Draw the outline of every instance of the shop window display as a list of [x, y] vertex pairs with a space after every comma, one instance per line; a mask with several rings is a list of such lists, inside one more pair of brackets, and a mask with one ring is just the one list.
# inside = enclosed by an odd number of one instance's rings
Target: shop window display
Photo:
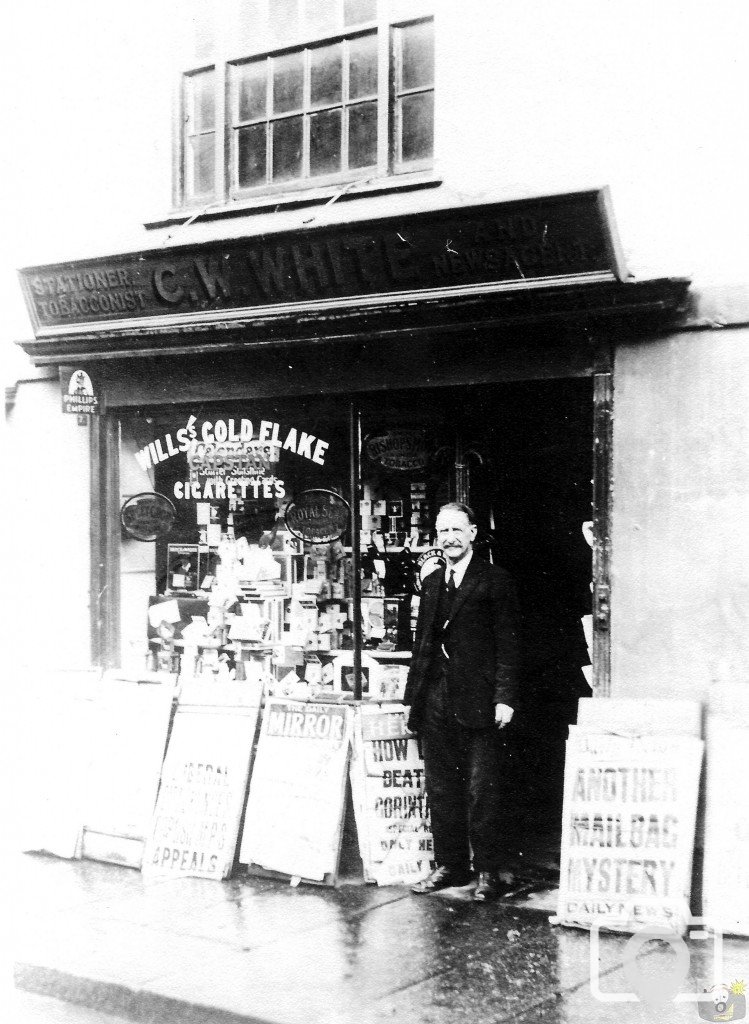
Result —
[[[430, 546], [424, 430], [372, 429], [363, 440], [361, 481], [353, 498], [350, 491], [347, 421], [302, 401], [289, 408], [269, 403], [250, 407], [142, 412], [121, 418], [121, 500], [124, 505], [135, 492], [156, 491], [175, 506], [174, 524], [167, 535], [146, 546], [123, 529], [121, 560], [123, 659], [130, 667], [179, 673], [183, 678], [262, 681], [266, 693], [301, 699], [353, 699], [356, 689], [354, 674], [355, 621], [360, 625], [362, 699], [399, 700], [405, 686], [418, 604], [420, 557]], [[361, 616], [354, 615], [352, 505], [359, 548]]]
[[432, 531], [437, 510], [445, 501], [468, 498], [478, 518], [477, 554], [506, 568], [516, 581], [522, 604], [527, 701], [567, 700], [571, 709], [585, 686], [580, 667], [588, 660], [579, 617], [589, 612], [590, 553], [579, 528], [590, 515], [590, 450], [589, 384], [572, 381], [567, 384], [518, 384], [498, 387], [395, 393], [361, 398], [356, 405], [360, 419], [359, 476], [351, 494], [350, 401], [325, 397], [252, 401], [242, 404], [146, 410], [122, 416], [120, 461], [121, 503], [142, 492], [159, 492], [175, 506], [174, 522], [168, 534], [148, 544], [123, 534], [120, 551], [121, 665], [140, 672], [144, 665], [207, 677], [261, 679], [268, 693], [304, 699], [354, 699], [355, 651], [358, 642], [363, 700], [400, 699], [404, 689], [416, 621], [421, 578], [442, 564]]

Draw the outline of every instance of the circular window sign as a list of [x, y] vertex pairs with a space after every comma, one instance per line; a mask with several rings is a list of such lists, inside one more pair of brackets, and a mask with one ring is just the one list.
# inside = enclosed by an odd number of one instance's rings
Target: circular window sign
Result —
[[421, 593], [423, 582], [427, 576], [446, 565], [446, 560], [442, 551], [440, 548], [431, 548], [421, 553], [416, 562], [417, 570], [414, 581], [416, 592]]
[[156, 492], [142, 492], [131, 497], [122, 505], [120, 517], [123, 529], [131, 537], [140, 541], [153, 541], [170, 533], [176, 517], [176, 509], [171, 500], [164, 495]]
[[348, 528], [350, 511], [349, 503], [335, 492], [323, 489], [310, 489], [300, 493], [285, 509], [285, 522], [288, 529], [295, 537], [309, 543], [329, 543], [340, 539]]

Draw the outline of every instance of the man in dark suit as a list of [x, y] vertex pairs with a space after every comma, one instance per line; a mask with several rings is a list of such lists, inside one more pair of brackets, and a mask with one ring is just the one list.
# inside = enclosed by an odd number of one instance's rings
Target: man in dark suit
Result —
[[478, 879], [473, 899], [483, 901], [500, 895], [501, 850], [499, 732], [511, 721], [516, 698], [518, 658], [518, 609], [514, 585], [506, 572], [474, 556], [473, 545], [477, 530], [472, 510], [463, 504], [449, 503], [441, 508], [436, 521], [437, 539], [448, 565], [428, 576], [423, 584], [413, 655], [404, 700], [411, 708], [408, 725], [420, 737], [424, 759], [426, 785], [430, 806], [436, 869], [411, 890], [422, 895], [471, 882], [471, 850]]

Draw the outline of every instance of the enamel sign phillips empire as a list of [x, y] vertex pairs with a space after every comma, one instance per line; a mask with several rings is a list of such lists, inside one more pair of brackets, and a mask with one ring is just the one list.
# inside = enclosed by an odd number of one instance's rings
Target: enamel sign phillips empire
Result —
[[64, 413], [77, 415], [86, 414], [100, 415], [100, 402], [96, 390], [95, 384], [89, 372], [81, 368], [60, 367], [60, 374], [62, 401], [62, 409]]

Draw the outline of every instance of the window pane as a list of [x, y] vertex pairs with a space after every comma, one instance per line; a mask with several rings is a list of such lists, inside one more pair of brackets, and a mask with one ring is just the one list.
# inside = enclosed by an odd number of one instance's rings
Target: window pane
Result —
[[246, 121], [266, 117], [267, 62], [264, 60], [243, 66], [237, 69], [237, 100], [236, 118], [240, 121]]
[[301, 177], [302, 169], [302, 141], [303, 137], [302, 116], [275, 121], [272, 125], [273, 149], [272, 174], [274, 182], [293, 179]]
[[357, 105], [349, 108], [348, 112], [349, 120], [349, 167], [353, 169], [374, 165], [377, 161], [377, 101]]
[[378, 70], [377, 38], [375, 32], [349, 41], [349, 99], [355, 99], [367, 96], [374, 96], [377, 92]]
[[214, 128], [215, 108], [214, 79], [213, 70], [190, 76], [185, 80], [188, 92], [187, 115], [187, 131], [191, 133]]
[[315, 48], [310, 51], [311, 67], [310, 91], [311, 105], [316, 106], [330, 105], [341, 102], [342, 94], [342, 44], [338, 43], [333, 45]]
[[338, 0], [306, 0], [306, 27], [309, 35], [319, 35], [336, 31], [339, 27], [340, 8]]
[[433, 23], [429, 21], [401, 28], [401, 88], [409, 89], [433, 84], [434, 64]]
[[344, 0], [344, 23], [346, 26], [358, 24], [374, 20], [376, 13], [376, 0]]
[[278, 42], [287, 42], [295, 40], [299, 34], [298, 0], [269, 0], [269, 19], [273, 38]]
[[299, 51], [279, 57], [273, 59], [273, 113], [282, 113], [287, 111], [301, 109], [303, 100], [303, 87], [304, 71], [303, 52]]
[[240, 129], [237, 133], [237, 175], [239, 187], [245, 188], [259, 185], [264, 183], [266, 179], [266, 125], [263, 123]]
[[187, 182], [192, 195], [201, 195], [213, 192], [215, 167], [214, 162], [214, 133], [194, 137], [189, 140], [189, 150], [191, 161], [191, 182]]
[[403, 97], [401, 101], [401, 159], [405, 162], [431, 157], [433, 149], [433, 115], [434, 97], [432, 92]]
[[310, 176], [336, 172], [341, 169], [341, 124], [342, 114], [340, 109], [319, 112], [310, 116]]

